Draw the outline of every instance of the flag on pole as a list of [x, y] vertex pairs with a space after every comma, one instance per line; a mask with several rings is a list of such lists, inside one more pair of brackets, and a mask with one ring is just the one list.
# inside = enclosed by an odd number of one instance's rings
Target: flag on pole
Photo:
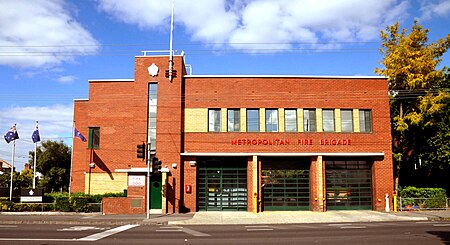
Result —
[[35, 130], [32, 135], [32, 139], [33, 143], [39, 142], [40, 140], [40, 136], [38, 127], [38, 123], [36, 120], [36, 126]]
[[5, 141], [8, 143], [17, 139], [19, 139], [19, 137], [18, 133], [16, 129], [16, 124], [14, 124], [10, 130], [4, 135]]
[[74, 126], [74, 137], [81, 139], [83, 142], [86, 142], [86, 138], [80, 133], [82, 132], [79, 132]]

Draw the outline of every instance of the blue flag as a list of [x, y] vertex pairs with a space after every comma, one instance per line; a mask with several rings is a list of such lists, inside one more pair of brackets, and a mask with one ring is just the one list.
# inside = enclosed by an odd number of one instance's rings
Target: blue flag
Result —
[[32, 139], [33, 143], [39, 142], [40, 140], [40, 136], [38, 126], [38, 124], [36, 124], [36, 128], [32, 135]]
[[18, 133], [16, 129], [16, 125], [14, 125], [4, 136], [6, 142], [9, 143], [14, 140], [19, 139], [19, 137]]
[[82, 132], [79, 132], [75, 127], [74, 129], [74, 137], [81, 139], [83, 142], [86, 142], [86, 138], [80, 133]]

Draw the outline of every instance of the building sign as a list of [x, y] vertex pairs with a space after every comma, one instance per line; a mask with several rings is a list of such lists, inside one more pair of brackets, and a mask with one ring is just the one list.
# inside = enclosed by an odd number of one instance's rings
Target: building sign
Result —
[[43, 190], [42, 188], [28, 189], [22, 188], [20, 192], [21, 194], [20, 198], [21, 202], [42, 202], [43, 198]]
[[143, 175], [129, 175], [128, 178], [128, 186], [131, 187], [141, 187], [145, 186], [145, 176]]
[[317, 140], [300, 138], [295, 140], [287, 139], [273, 138], [275, 139], [259, 138], [244, 138], [240, 139], [232, 139], [231, 142], [232, 145], [340, 145], [344, 146], [353, 144], [351, 139], [335, 139], [337, 138], [321, 139]]

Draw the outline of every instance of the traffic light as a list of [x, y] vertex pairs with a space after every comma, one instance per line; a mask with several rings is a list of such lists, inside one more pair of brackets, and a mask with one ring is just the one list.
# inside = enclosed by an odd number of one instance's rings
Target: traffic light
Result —
[[137, 158], [139, 158], [145, 160], [146, 158], [146, 144], [144, 143], [140, 144], [138, 144], [137, 147]]
[[168, 78], [169, 78], [170, 72], [169, 70], [165, 70], [165, 77]]
[[158, 161], [160, 160], [156, 157], [153, 157], [152, 160], [152, 169], [154, 173], [160, 173], [161, 165], [161, 161]]

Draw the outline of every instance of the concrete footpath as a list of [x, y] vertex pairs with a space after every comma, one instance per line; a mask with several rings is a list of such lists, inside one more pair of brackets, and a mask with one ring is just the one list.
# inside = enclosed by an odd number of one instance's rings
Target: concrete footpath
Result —
[[373, 211], [330, 211], [326, 212], [294, 211], [271, 211], [254, 214], [250, 212], [200, 212], [184, 214], [152, 214], [148, 220], [145, 215], [107, 215], [97, 214], [71, 213], [49, 212], [25, 212], [21, 213], [5, 212], [0, 213], [0, 224], [59, 224], [82, 225], [121, 225], [128, 224], [151, 225], [215, 225], [238, 224], [287, 224], [310, 223], [332, 223], [355, 222], [386, 222], [409, 221], [446, 220], [450, 220], [450, 210], [445, 211], [421, 211], [389, 213]]

